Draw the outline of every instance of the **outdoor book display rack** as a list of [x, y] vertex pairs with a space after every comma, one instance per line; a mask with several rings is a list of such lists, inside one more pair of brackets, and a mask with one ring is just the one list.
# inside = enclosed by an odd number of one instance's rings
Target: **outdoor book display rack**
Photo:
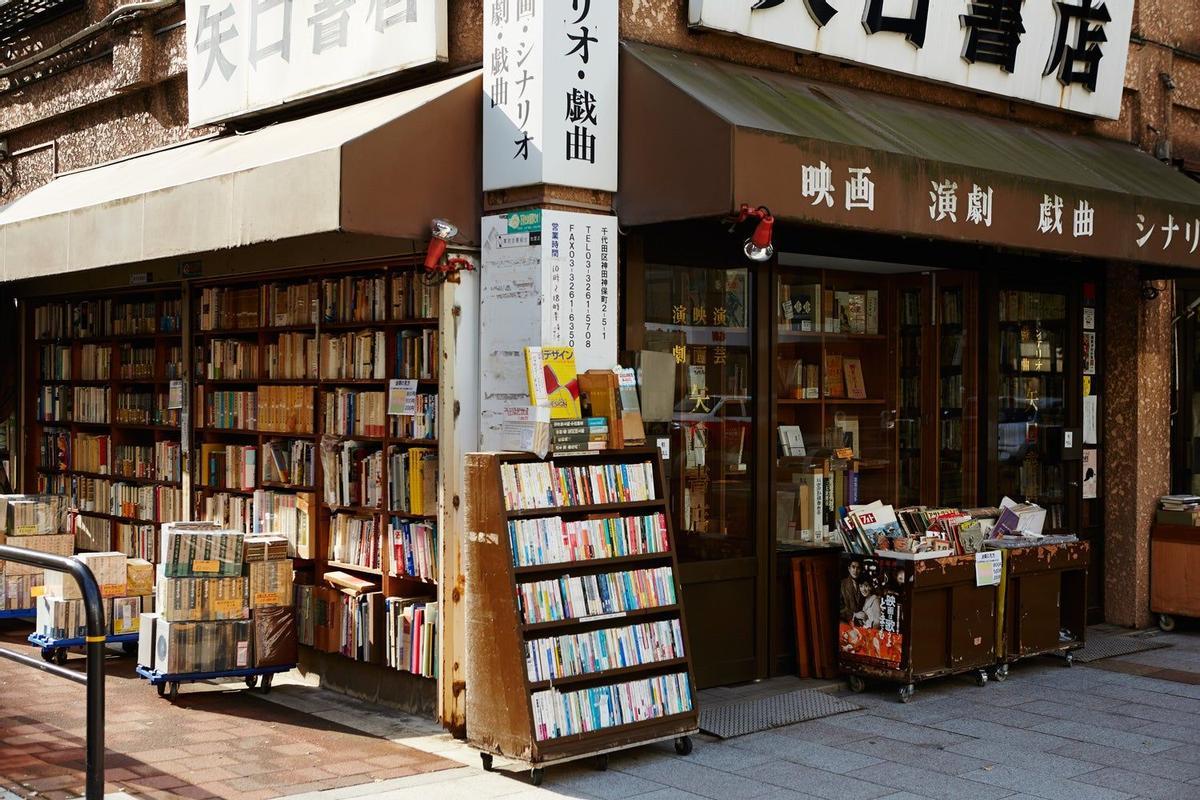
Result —
[[165, 673], [140, 665], [135, 666], [137, 674], [149, 680], [151, 685], [156, 687], [160, 697], [167, 697], [172, 703], [177, 699], [180, 685], [186, 683], [193, 683], [222, 678], [243, 678], [248, 689], [254, 689], [261, 682], [261, 690], [264, 694], [270, 692], [275, 674], [291, 671], [297, 665], [292, 664], [207, 672]]
[[[696, 695], [678, 579], [675, 547], [658, 449], [638, 447], [586, 453], [543, 460], [528, 454], [482, 453], [467, 456], [467, 635], [472, 644], [467, 657], [467, 741], [480, 752], [484, 768], [490, 771], [495, 754], [527, 764], [533, 784], [541, 784], [544, 766], [593, 757], [603, 769], [611, 752], [672, 739], [678, 753], [686, 755], [693, 746], [689, 735], [699, 732]], [[659, 520], [658, 544], [651, 551], [614, 555], [609, 551], [576, 560], [554, 560], [510, 534], [510, 522], [561, 519], [564, 523], [648, 517]], [[640, 468], [638, 480], [649, 484], [649, 499], [626, 501], [590, 497], [574, 502], [529, 504], [506, 498], [505, 470], [547, 468], [614, 469], [624, 475]], [[656, 591], [670, 602], [636, 602], [631, 609], [596, 614], [550, 614], [554, 619], [528, 623], [526, 604], [539, 587], [547, 594], [557, 591], [553, 584], [658, 569]], [[547, 665], [534, 655], [547, 644], [649, 629], [657, 624], [675, 630], [671, 653], [637, 648], [631, 662], [594, 671], [561, 669], [561, 674], [534, 681], [530, 673]], [[607, 720], [546, 719], [546, 702], [560, 704], [575, 692], [619, 693], [624, 686], [655, 685], [658, 680], [682, 687], [672, 707], [661, 702], [651, 714], [639, 713], [633, 722], [604, 725]], [[584, 717], [600, 706], [582, 703]], [[547, 726], [558, 726], [550, 736]]]
[[[61, 665], [66, 662], [68, 649], [75, 647], [81, 648], [86, 646], [86, 641], [84, 637], [52, 638], [36, 632], [28, 635], [27, 640], [40, 648], [41, 656], [47, 662], [56, 662]], [[127, 634], [110, 634], [105, 637], [105, 644], [120, 644], [125, 655], [136, 654], [139, 633], [135, 631]]]
[[1002, 614], [997, 621], [997, 662], [992, 675], [1000, 681], [1007, 677], [1008, 665], [1019, 660], [1041, 655], [1061, 655], [1067, 668], [1073, 665], [1073, 651], [1085, 646], [1087, 622], [1087, 572], [1091, 548], [1085, 540], [1027, 547], [1001, 547], [1004, 563], [1000, 590]]
[[937, 677], [974, 672], [978, 686], [987, 685], [989, 669], [997, 663], [996, 617], [1001, 606], [997, 586], [977, 587], [974, 555], [949, 556], [916, 560], [844, 553], [839, 588], [838, 661], [854, 692], [864, 691], [868, 678], [898, 685], [899, 701], [908, 703], [917, 683]]
[[1151, 529], [1150, 603], [1152, 612], [1158, 615], [1158, 623], [1162, 630], [1169, 632], [1175, 629], [1177, 616], [1200, 618], [1200, 586], [1193, 577], [1200, 568], [1200, 527], [1157, 523]]

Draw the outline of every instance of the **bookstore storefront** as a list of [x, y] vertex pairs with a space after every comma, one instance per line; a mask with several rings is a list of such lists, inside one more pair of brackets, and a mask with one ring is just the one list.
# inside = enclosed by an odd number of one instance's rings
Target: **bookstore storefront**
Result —
[[[622, 119], [623, 147], [618, 211], [626, 229], [624, 347], [642, 366], [646, 431], [664, 442], [697, 681], [702, 687], [797, 671], [797, 615], [813, 614], [814, 598], [802, 595], [792, 575], [843, 550], [831, 510], [852, 502], [962, 509], [997, 506], [1005, 496], [1046, 508], [1045, 533], [1069, 532], [1090, 543], [1089, 616], [1097, 621], [1103, 610], [1105, 414], [1106, 282], [1113, 269], [1193, 265], [1194, 225], [1200, 190], [1185, 177], [1127, 145], [1055, 134], [978, 116], [629, 43], [622, 52]], [[764, 238], [755, 218], [730, 226], [741, 204], [769, 211], [776, 223]], [[769, 238], [774, 253], [758, 256]]]
[[[432, 715], [437, 704], [441, 448], [455, 442], [454, 413], [441, 414], [446, 357], [471, 330], [472, 285], [430, 282], [422, 267], [434, 217], [459, 225], [450, 255], [467, 255], [478, 237], [481, 80], [478, 71], [240, 135], [214, 137], [66, 175], [0, 210], [0, 261], [9, 293], [20, 298], [22, 385], [17, 490], [68, 496], [77, 550], [117, 550], [158, 562], [160, 523], [185, 519], [208, 520], [238, 531], [287, 535], [294, 560], [301, 664], [330, 686]], [[442, 313], [446, 303], [467, 305], [466, 315]], [[324, 588], [323, 576], [337, 574], [340, 589]], [[388, 624], [405, 635], [386, 636]]]

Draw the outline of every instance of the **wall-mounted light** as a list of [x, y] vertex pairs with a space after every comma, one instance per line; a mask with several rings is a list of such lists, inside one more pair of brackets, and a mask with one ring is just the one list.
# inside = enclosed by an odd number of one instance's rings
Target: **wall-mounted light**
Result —
[[428, 277], [435, 282], [448, 281], [457, 283], [459, 279], [458, 272], [463, 271], [470, 271], [474, 269], [474, 265], [469, 259], [455, 256], [443, 260], [449, 243], [459, 232], [458, 227], [447, 220], [436, 217], [431, 223], [431, 238], [424, 262], [424, 267]]
[[752, 261], [763, 262], [771, 259], [775, 251], [772, 243], [774, 218], [766, 206], [752, 207], [747, 204], [742, 204], [731, 231], [739, 225], [749, 219], [756, 219], [757, 223], [751, 235], [744, 243], [743, 252]]

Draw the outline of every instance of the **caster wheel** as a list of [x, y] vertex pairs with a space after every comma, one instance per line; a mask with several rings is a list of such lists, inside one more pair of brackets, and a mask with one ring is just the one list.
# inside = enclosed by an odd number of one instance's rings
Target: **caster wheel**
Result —
[[689, 736], [685, 736], [675, 739], [674, 744], [677, 754], [684, 756], [689, 755], [693, 749], [693, 743]]
[[1073, 653], [1069, 652], [1064, 655], [1064, 665], [1067, 669], [1073, 667], [1074, 662], [1074, 658]]
[[269, 694], [271, 690], [273, 681], [272, 682], [273, 675], [265, 675], [262, 679], [261, 685], [261, 689], [264, 694]]
[[53, 663], [54, 659], [54, 651], [45, 649], [42, 649], [40, 654], [41, 654], [42, 659], [48, 663]]
[[137, 655], [137, 642], [121, 642], [121, 652], [128, 656]]
[[257, 676], [253, 675], [247, 675], [244, 679], [246, 685], [248, 689], [254, 689], [258, 682]]
[[988, 682], [988, 673], [984, 670], [980, 670], [976, 673], [975, 682], [978, 687], [984, 687]]
[[530, 774], [531, 782], [533, 786], [541, 786], [544, 780], [544, 770], [541, 768], [532, 768]]
[[158, 695], [160, 698], [165, 696], [166, 692], [166, 685], [163, 683], [159, 683], [156, 687]]
[[489, 753], [481, 753], [480, 755], [482, 763], [482, 767], [485, 772], [493, 772], [493, 755]]
[[992, 679], [998, 682], [1002, 682], [1007, 679], [1009, 672], [1009, 667], [1006, 663], [1002, 665], [998, 666], [994, 669]]
[[61, 666], [66, 664], [67, 658], [67, 651], [64, 649], [60, 649], [55, 651], [53, 656], [56, 663]]
[[898, 691], [898, 696], [899, 702], [906, 704], [910, 702], [915, 691], [915, 687], [911, 684], [901, 687]]
[[595, 766], [598, 771], [607, 771], [609, 767], [609, 754], [604, 754], [597, 757], [595, 762]]
[[1158, 618], [1158, 624], [1161, 630], [1165, 632], [1171, 632], [1175, 630], [1176, 624], [1174, 617], [1168, 614], [1160, 614]]
[[168, 693], [170, 701], [174, 703], [177, 699], [179, 694], [179, 682], [173, 682], [170, 686]]
[[862, 693], [866, 688], [865, 680], [861, 677], [856, 675], [851, 675], [848, 679], [848, 685], [851, 691], [855, 693]]

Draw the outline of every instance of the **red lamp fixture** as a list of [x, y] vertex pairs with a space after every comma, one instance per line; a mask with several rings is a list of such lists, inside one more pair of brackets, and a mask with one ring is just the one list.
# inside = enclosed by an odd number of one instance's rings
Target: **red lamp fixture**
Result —
[[458, 282], [458, 272], [465, 270], [470, 272], [475, 267], [469, 259], [452, 256], [443, 261], [449, 242], [460, 232], [457, 226], [445, 219], [436, 218], [431, 221], [431, 238], [424, 262], [424, 269], [429, 277]]
[[756, 219], [757, 223], [751, 235], [744, 243], [743, 251], [748, 259], [758, 262], [764, 262], [769, 260], [773, 257], [775, 250], [772, 242], [774, 219], [768, 208], [764, 206], [752, 207], [747, 204], [742, 204], [734, 224], [734, 228], [750, 219]]

